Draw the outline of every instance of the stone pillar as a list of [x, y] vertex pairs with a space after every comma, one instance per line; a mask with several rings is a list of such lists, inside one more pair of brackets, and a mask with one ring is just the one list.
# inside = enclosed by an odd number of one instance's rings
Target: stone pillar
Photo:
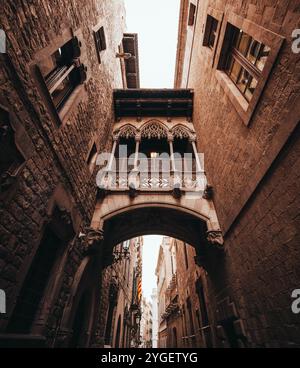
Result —
[[168, 136], [168, 140], [170, 149], [171, 165], [171, 170], [173, 173], [173, 196], [178, 199], [180, 198], [182, 193], [180, 188], [181, 186], [181, 182], [182, 172], [177, 172], [175, 164], [174, 149], [173, 144], [174, 138], [172, 134], [169, 134]]
[[[113, 181], [112, 171], [112, 167], [114, 159], [115, 153], [117, 146], [119, 138], [119, 136], [114, 136], [113, 139], [113, 145], [112, 150], [109, 161], [107, 167], [107, 176], [108, 178], [107, 182], [106, 187], [110, 187]], [[116, 173], [113, 174], [116, 175]]]
[[190, 141], [192, 145], [194, 154], [196, 161], [196, 170], [197, 172], [201, 172], [203, 171], [201, 165], [200, 159], [199, 158], [197, 149], [196, 144], [196, 136], [195, 138], [194, 136], [190, 138]]
[[118, 142], [119, 138], [118, 136], [114, 136], [113, 139], [113, 145], [111, 154], [107, 168], [108, 173], [110, 171], [111, 171], [112, 166], [115, 154], [116, 149]]
[[174, 138], [172, 134], [169, 134], [168, 137], [169, 146], [170, 150], [171, 164], [172, 171], [175, 172], [176, 169], [175, 166], [174, 149], [173, 144]]
[[135, 152], [134, 167], [134, 171], [137, 171], [138, 159], [139, 152], [139, 148], [141, 140], [141, 135], [139, 134], [138, 133], [135, 137], [136, 147]]

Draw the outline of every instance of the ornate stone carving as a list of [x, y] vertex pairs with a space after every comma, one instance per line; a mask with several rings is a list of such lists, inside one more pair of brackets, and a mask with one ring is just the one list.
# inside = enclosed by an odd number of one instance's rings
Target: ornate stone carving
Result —
[[205, 190], [204, 188], [203, 198], [209, 200], [211, 200], [213, 197], [213, 187], [210, 185], [206, 185]]
[[99, 253], [101, 246], [102, 243], [104, 239], [103, 231], [101, 230], [96, 230], [92, 228], [86, 228], [84, 233], [81, 233], [79, 237], [80, 237], [82, 244], [84, 253], [87, 255], [95, 254]]
[[177, 125], [172, 129], [172, 133], [174, 137], [181, 139], [186, 138], [190, 138], [192, 134], [192, 132], [186, 127], [182, 125]]
[[210, 245], [218, 249], [223, 249], [224, 241], [222, 233], [220, 230], [213, 230], [207, 232], [207, 240], [209, 244]]
[[135, 138], [137, 134], [137, 130], [131, 125], [125, 125], [125, 126], [121, 128], [119, 133], [119, 137], [128, 139], [131, 138]]
[[182, 195], [182, 190], [181, 192], [180, 184], [175, 184], [173, 188], [172, 194], [175, 199], [180, 199]]
[[156, 138], [160, 139], [163, 138], [167, 138], [168, 134], [166, 129], [165, 129], [163, 125], [156, 121], [152, 121], [148, 123], [142, 128], [141, 133], [142, 138], [149, 138], [147, 139]]
[[193, 134], [193, 136], [192, 134], [189, 138], [190, 143], [195, 143], [197, 139], [196, 137], [197, 136]]

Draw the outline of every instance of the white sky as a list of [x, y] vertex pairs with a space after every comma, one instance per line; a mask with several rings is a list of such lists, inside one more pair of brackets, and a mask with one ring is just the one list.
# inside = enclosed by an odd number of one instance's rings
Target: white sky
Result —
[[[126, 14], [127, 32], [138, 34], [140, 80], [141, 88], [173, 88], [174, 82], [177, 42], [180, 4], [180, 0], [125, 0]], [[162, 236], [153, 235], [144, 237], [143, 257], [143, 274], [142, 281], [143, 295], [149, 300], [151, 300], [152, 289], [156, 287], [156, 280], [155, 271], [159, 248], [162, 240]]]
[[156, 283], [156, 279], [155, 272], [159, 250], [160, 245], [162, 241], [162, 236], [156, 235], [152, 235], [150, 236], [144, 236], [143, 251], [142, 277], [142, 285], [143, 295], [148, 301], [152, 301], [151, 300], [152, 289], [157, 287]]
[[125, 0], [126, 12], [127, 32], [132, 33], [138, 33], [139, 49], [140, 80], [141, 88], [173, 88], [174, 82], [177, 43], [180, 0]]

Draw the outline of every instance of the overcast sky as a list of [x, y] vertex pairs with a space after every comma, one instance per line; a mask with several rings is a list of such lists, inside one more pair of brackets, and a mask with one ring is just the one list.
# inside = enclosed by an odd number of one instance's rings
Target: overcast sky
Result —
[[127, 31], [130, 33], [138, 33], [139, 47], [140, 82], [142, 88], [173, 88], [174, 84], [174, 79], [177, 43], [179, 14], [180, 0], [125, 0], [126, 11]]
[[147, 300], [151, 301], [152, 289], [157, 287], [156, 282], [155, 270], [156, 268], [159, 249], [162, 240], [162, 236], [156, 235], [153, 235], [144, 237], [143, 253], [142, 276], [142, 285], [143, 295]]
[[[173, 88], [174, 82], [179, 16], [180, 0], [125, 0], [126, 14], [127, 32], [132, 33], [138, 33], [140, 80], [141, 88]], [[155, 271], [159, 247], [161, 243], [162, 236], [148, 236], [144, 237], [143, 260], [143, 293], [149, 301], [152, 291], [156, 286], [156, 280]]]

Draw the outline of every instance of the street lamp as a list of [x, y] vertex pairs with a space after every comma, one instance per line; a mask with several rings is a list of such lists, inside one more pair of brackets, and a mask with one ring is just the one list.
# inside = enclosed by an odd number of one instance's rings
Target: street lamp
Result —
[[141, 316], [139, 312], [137, 312], [136, 315], [135, 319], [136, 317], [136, 325], [139, 325], [140, 324]]
[[113, 258], [114, 256], [113, 263], [116, 263], [122, 260], [123, 259], [129, 259], [130, 255], [129, 249], [130, 245], [130, 241], [127, 241], [122, 243], [121, 248], [120, 250], [115, 250], [113, 253]]

